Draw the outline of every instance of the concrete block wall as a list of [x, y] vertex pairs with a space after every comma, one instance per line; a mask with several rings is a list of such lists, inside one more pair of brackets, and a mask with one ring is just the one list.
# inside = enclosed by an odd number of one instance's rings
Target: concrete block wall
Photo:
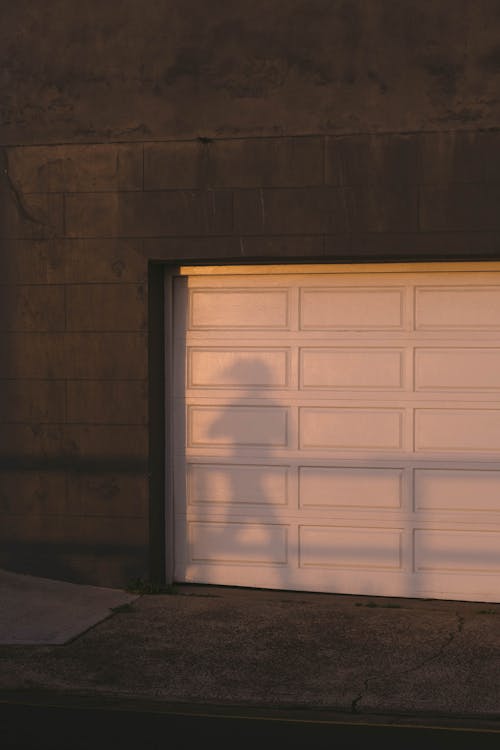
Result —
[[0, 566], [57, 578], [113, 586], [150, 575], [151, 546], [161, 536], [151, 529], [149, 482], [154, 445], [150, 446], [148, 390], [150, 330], [148, 276], [149, 263], [287, 261], [355, 261], [500, 259], [500, 132], [493, 130], [393, 134], [202, 139], [148, 142], [5, 147], [2, 155], [0, 227]]
[[147, 263], [138, 240], [114, 239], [114, 231], [81, 232], [87, 239], [71, 238], [64, 226], [69, 208], [65, 204], [75, 193], [109, 195], [101, 191], [140, 190], [142, 186], [142, 146], [19, 148], [5, 150], [2, 192], [2, 215], [0, 373], [1, 454], [0, 489], [0, 566], [51, 577], [105, 585], [120, 585], [147, 573], [148, 524], [147, 333]]

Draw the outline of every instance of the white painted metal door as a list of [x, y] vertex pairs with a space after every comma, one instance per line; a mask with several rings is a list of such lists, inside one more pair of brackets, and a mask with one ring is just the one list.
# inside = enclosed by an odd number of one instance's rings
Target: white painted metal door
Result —
[[485, 270], [462, 270], [457, 266], [404, 271], [399, 268], [293, 272], [278, 271], [187, 275], [175, 281], [174, 424], [175, 581], [386, 596], [422, 597], [500, 602], [500, 272], [495, 265]]

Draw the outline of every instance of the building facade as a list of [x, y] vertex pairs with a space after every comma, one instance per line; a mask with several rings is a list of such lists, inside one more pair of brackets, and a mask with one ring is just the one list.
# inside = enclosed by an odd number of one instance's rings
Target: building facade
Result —
[[22, 1], [4, 10], [1, 88], [0, 420], [0, 565], [11, 570], [106, 586], [122, 586], [137, 578], [393, 595], [499, 600], [500, 376], [500, 96], [500, 8], [495, 0], [429, 2], [282, 0], [248, 3], [150, 2], [67, 3]]

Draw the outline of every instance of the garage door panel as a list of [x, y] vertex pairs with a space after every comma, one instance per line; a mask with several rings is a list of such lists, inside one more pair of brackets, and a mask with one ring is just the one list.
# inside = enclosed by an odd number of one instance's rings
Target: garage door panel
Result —
[[300, 384], [303, 389], [403, 389], [403, 374], [404, 350], [398, 349], [369, 349], [332, 347], [330, 348], [302, 348], [299, 355], [300, 359]]
[[480, 453], [497, 452], [500, 448], [500, 410], [492, 409], [416, 409], [415, 414], [415, 443], [417, 451], [430, 451], [451, 452], [455, 451]]
[[415, 384], [416, 390], [452, 390], [477, 391], [500, 390], [500, 348], [458, 347], [417, 349], [415, 353]]
[[500, 264], [496, 271], [442, 270], [443, 266], [416, 272], [347, 270], [326, 273], [232, 272], [226, 276], [216, 271], [184, 279], [174, 300], [175, 332], [172, 438], [174, 467], [175, 576], [178, 581], [388, 596], [416, 596], [500, 602], [500, 469], [497, 463], [500, 447], [500, 280]]
[[374, 450], [393, 450], [402, 448], [402, 427], [403, 415], [401, 410], [332, 408], [302, 407], [299, 412], [300, 432], [300, 448], [305, 449], [312, 449], [351, 450], [355, 449]]
[[432, 329], [436, 330], [457, 329], [465, 330], [472, 329], [483, 329], [488, 330], [500, 328], [500, 286], [471, 286], [466, 287], [416, 288], [415, 317], [417, 330]]
[[473, 531], [451, 530], [442, 527], [441, 529], [416, 529], [415, 534], [415, 570], [420, 571], [433, 571], [442, 572], [447, 571], [481, 573], [500, 573], [500, 531], [491, 531], [486, 529]]
[[345, 468], [319, 467], [299, 467], [299, 506], [306, 509], [319, 508], [348, 508], [393, 509], [402, 507], [403, 479], [403, 469], [361, 468]]
[[330, 288], [302, 289], [300, 295], [300, 330], [362, 330], [385, 330], [403, 329], [404, 289], [377, 289], [360, 287], [358, 288]]
[[287, 563], [288, 531], [286, 526], [277, 524], [196, 522], [191, 522], [188, 527], [189, 547], [189, 558], [191, 562], [250, 563], [264, 563], [272, 565], [283, 565]]
[[189, 308], [188, 325], [191, 330], [218, 329], [286, 329], [289, 324], [289, 295], [287, 289], [275, 290], [256, 290], [244, 288], [234, 288], [232, 289], [219, 289], [193, 290], [189, 297]]
[[251, 389], [287, 388], [290, 383], [290, 350], [285, 348], [273, 349], [252, 348], [190, 347], [187, 352], [188, 370], [188, 388], [214, 388]]
[[237, 506], [256, 505], [288, 505], [288, 466], [272, 466], [211, 463], [213, 464], [190, 464], [187, 468], [187, 501], [189, 506], [198, 504], [209, 505], [229, 504]]
[[382, 568], [389, 569], [400, 569], [402, 565], [402, 535], [400, 529], [368, 528], [337, 526], [314, 526], [302, 525], [299, 529], [299, 558], [301, 567], [363, 567], [369, 570]]
[[420, 511], [439, 511], [443, 510], [453, 512], [462, 511], [468, 513], [491, 511], [498, 513], [500, 522], [500, 471], [455, 469], [448, 470], [442, 469], [416, 469], [414, 475], [414, 494], [415, 510]]
[[188, 447], [205, 446], [227, 446], [233, 449], [251, 446], [264, 448], [275, 447], [286, 447], [288, 438], [287, 433], [288, 411], [286, 407], [270, 406], [212, 406], [191, 405], [188, 410], [188, 430], [187, 443]]

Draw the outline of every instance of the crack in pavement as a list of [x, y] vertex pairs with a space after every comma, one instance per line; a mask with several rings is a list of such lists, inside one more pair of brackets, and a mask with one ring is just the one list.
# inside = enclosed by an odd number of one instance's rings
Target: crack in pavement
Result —
[[358, 706], [363, 699], [365, 694], [368, 690], [371, 683], [381, 679], [389, 679], [392, 677], [400, 676], [414, 672], [420, 669], [427, 664], [439, 658], [463, 629], [465, 621], [464, 617], [456, 614], [457, 623], [456, 630], [448, 634], [448, 636], [436, 652], [419, 663], [411, 667], [398, 671], [391, 672], [382, 676], [373, 676], [369, 677], [364, 680], [364, 691], [360, 693], [357, 697], [352, 700], [351, 705], [351, 712], [356, 714], [360, 712]]

